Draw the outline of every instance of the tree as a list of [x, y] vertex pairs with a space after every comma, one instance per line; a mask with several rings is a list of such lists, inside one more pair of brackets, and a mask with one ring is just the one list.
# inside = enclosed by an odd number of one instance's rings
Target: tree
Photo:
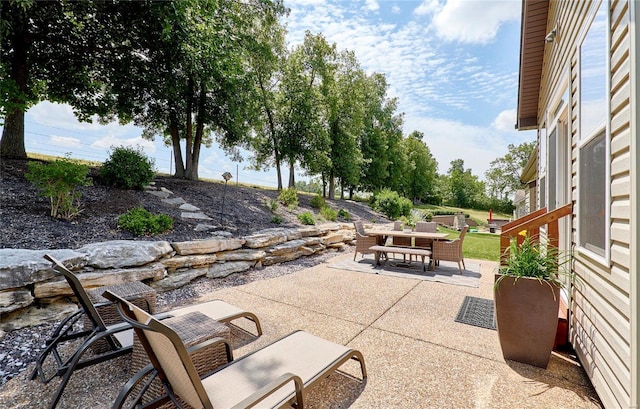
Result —
[[314, 35], [307, 31], [303, 43], [296, 47], [288, 57], [284, 67], [278, 101], [279, 119], [281, 125], [280, 148], [283, 157], [287, 159], [290, 169], [289, 187], [295, 186], [294, 169], [296, 162], [310, 175], [322, 174], [322, 170], [330, 166], [329, 150], [330, 144], [326, 122], [327, 111], [326, 96], [334, 81], [335, 65], [335, 44], [329, 45], [321, 34]]
[[451, 166], [448, 171], [446, 184], [445, 201], [450, 205], [465, 208], [471, 208], [480, 200], [484, 190], [484, 183], [479, 181], [478, 177], [472, 174], [470, 169], [464, 170], [464, 162], [461, 158], [450, 162]]
[[365, 74], [359, 65], [354, 53], [350, 51], [343, 51], [339, 56], [339, 61], [336, 73], [335, 85], [331, 89], [328, 99], [329, 112], [328, 117], [329, 138], [331, 143], [330, 155], [331, 165], [328, 170], [329, 188], [329, 198], [333, 199], [335, 190], [335, 180], [339, 179], [341, 190], [341, 198], [345, 187], [356, 185], [359, 181], [360, 167], [362, 160], [362, 154], [358, 148], [358, 139], [363, 129], [364, 109], [364, 95], [362, 91]]
[[[137, 25], [139, 35], [132, 38], [130, 51], [135, 57], [125, 64], [115, 63], [107, 68], [107, 88], [101, 101], [112, 104], [106, 116], [117, 114], [121, 120], [132, 119], [136, 124], [144, 127], [143, 137], [151, 138], [159, 134], [164, 136], [165, 142], [173, 147], [176, 169], [175, 176], [197, 180], [200, 149], [202, 144], [209, 145], [214, 134], [219, 144], [229, 153], [238, 156], [237, 146], [244, 140], [257, 119], [256, 101], [260, 100], [259, 87], [255, 86], [256, 75], [250, 68], [249, 55], [269, 47], [271, 43], [264, 43], [264, 36], [258, 35], [265, 26], [279, 24], [277, 18], [285, 10], [279, 1], [220, 2], [213, 0], [187, 0], [172, 2], [152, 2], [146, 11], [145, 24]], [[185, 155], [183, 160], [181, 144], [184, 140]]]
[[404, 141], [404, 145], [407, 157], [407, 170], [405, 176], [405, 196], [411, 198], [414, 202], [418, 200], [427, 199], [434, 189], [437, 173], [437, 162], [433, 157], [428, 147], [423, 141], [424, 135], [418, 131], [414, 131]]
[[520, 180], [520, 176], [533, 151], [536, 143], [532, 142], [518, 145], [509, 144], [507, 154], [490, 162], [490, 168], [484, 173], [487, 180], [487, 185], [490, 197], [494, 198], [505, 199], [523, 186]]
[[95, 27], [110, 27], [103, 22], [100, 10], [109, 6], [102, 2], [87, 1], [83, 2], [57, 1], [13, 0], [0, 2], [0, 31], [2, 38], [0, 65], [0, 115], [5, 120], [0, 145], [0, 157], [26, 158], [24, 128], [24, 114], [28, 108], [45, 99], [67, 103], [79, 89], [89, 94], [98, 92], [100, 86], [92, 80], [96, 55], [113, 47], [108, 40], [112, 39], [112, 34], [99, 36]]
[[403, 157], [404, 151], [399, 148], [402, 138], [402, 116], [395, 113], [398, 103], [397, 98], [387, 99], [386, 95], [388, 87], [385, 76], [379, 73], [375, 73], [367, 77], [363, 87], [365, 110], [363, 129], [359, 139], [359, 148], [363, 156], [359, 185], [361, 189], [372, 192], [376, 192], [383, 188], [392, 186], [396, 189], [397, 184], [389, 182], [394, 174], [394, 161], [404, 163]]

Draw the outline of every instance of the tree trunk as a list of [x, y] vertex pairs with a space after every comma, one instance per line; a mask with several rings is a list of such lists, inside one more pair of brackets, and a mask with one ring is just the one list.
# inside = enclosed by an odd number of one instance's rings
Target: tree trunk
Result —
[[280, 191], [282, 190], [282, 175], [281, 166], [279, 158], [276, 158], [275, 162], [277, 175], [277, 190]]
[[295, 187], [295, 172], [294, 161], [290, 161], [290, 165], [289, 182], [289, 186], [287, 187]]
[[170, 129], [172, 145], [174, 155], [175, 171], [174, 177], [179, 178], [185, 178], [185, 172], [184, 163], [180, 146], [180, 141], [179, 130], [176, 117], [175, 119], [175, 113], [171, 113], [169, 119], [170, 125]]
[[329, 176], [329, 193], [328, 198], [331, 199], [335, 199], [335, 178], [333, 172], [333, 170], [331, 170]]
[[10, 79], [14, 81], [18, 89], [18, 94], [8, 96], [9, 98], [2, 136], [0, 140], [0, 157], [7, 158], [15, 158], [26, 159], [24, 127], [24, 116], [26, 103], [25, 98], [27, 87], [29, 71], [28, 56], [29, 49], [31, 44], [27, 36], [28, 30], [27, 19], [21, 12], [19, 16], [12, 22], [8, 22], [14, 24], [13, 33], [7, 39], [14, 51], [14, 55], [10, 62]]
[[353, 200], [354, 187], [352, 186], [350, 186], [349, 191], [349, 200]]
[[1, 139], [0, 140], [0, 157], [5, 158], [27, 159], [24, 140], [24, 111], [21, 109], [16, 109], [7, 115], [4, 122], [4, 126]]
[[191, 168], [187, 170], [186, 178], [190, 180], [199, 180], [199, 174], [198, 170], [199, 162], [199, 158], [204, 131], [204, 118], [206, 95], [204, 85], [201, 84], [199, 92], [196, 122], [196, 129], [195, 138], [193, 142]]
[[185, 150], [186, 160], [185, 179], [191, 179], [193, 171], [193, 127], [192, 123], [193, 105], [194, 83], [192, 78], [189, 78], [188, 85], [186, 111], [186, 128], [185, 132], [186, 146]]
[[322, 174], [322, 181], [323, 197], [326, 198], [327, 196], [327, 191], [326, 178], [324, 172]]

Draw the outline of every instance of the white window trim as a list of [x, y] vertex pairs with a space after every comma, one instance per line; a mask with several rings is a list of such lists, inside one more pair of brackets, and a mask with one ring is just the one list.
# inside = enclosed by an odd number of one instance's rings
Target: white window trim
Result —
[[577, 223], [576, 248], [577, 252], [608, 268], [611, 266], [611, 194], [610, 190], [611, 172], [610, 121], [611, 123], [610, 88], [610, 73], [611, 71], [609, 53], [611, 48], [610, 17], [610, 0], [601, 0], [603, 1], [590, 11], [589, 17], [592, 21], [589, 25], [581, 34], [578, 44], [578, 59], [577, 63], [578, 75], [578, 90], [579, 100], [577, 118], [578, 133], [577, 152], [577, 187], [580, 188], [582, 175], [580, 171], [581, 155], [581, 151], [584, 146], [601, 134], [603, 128], [600, 126], [589, 135], [585, 137], [582, 134], [582, 129], [581, 114], [582, 109], [581, 86], [581, 61], [582, 45], [589, 30], [602, 3], [606, 4], [605, 5], [607, 25], [606, 36], [606, 73], [606, 117], [604, 122], [605, 142], [605, 156], [606, 158], [605, 169], [605, 257], [581, 245], [580, 240], [581, 223], [580, 210], [580, 205], [576, 206]]
[[[546, 130], [545, 141], [546, 147], [545, 151], [546, 155], [545, 162], [545, 176], [548, 172], [549, 166], [548, 162], [550, 150], [549, 141], [549, 136], [552, 132], [556, 131], [556, 161], [566, 159], [559, 157], [558, 147], [561, 142], [561, 136], [558, 127], [558, 122], [562, 117], [566, 107], [567, 111], [571, 106], [571, 95], [569, 77], [570, 79], [570, 66], [565, 69], [558, 86], [552, 97], [545, 113], [545, 118]], [[558, 191], [560, 187], [568, 188], [564, 185], [566, 182], [566, 175], [561, 175], [563, 180], [560, 184], [556, 173], [556, 187], [555, 196], [558, 197]], [[545, 197], [546, 208], [549, 209], [549, 183], [550, 178], [545, 179], [546, 184], [545, 189], [546, 199]], [[569, 134], [571, 131], [571, 115], [567, 112], [567, 125], [569, 129]], [[567, 96], [567, 101], [562, 102], [565, 95]], [[571, 171], [570, 168], [565, 171]], [[558, 167], [555, 168], [557, 173]]]

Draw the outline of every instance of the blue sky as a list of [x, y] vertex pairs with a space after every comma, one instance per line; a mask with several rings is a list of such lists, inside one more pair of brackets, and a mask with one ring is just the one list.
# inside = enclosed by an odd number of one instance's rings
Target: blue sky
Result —
[[[416, 129], [425, 135], [425, 141], [438, 162], [440, 173], [446, 173], [452, 160], [463, 159], [467, 169], [482, 178], [492, 160], [505, 154], [509, 143], [518, 144], [535, 140], [535, 133], [514, 131], [516, 117], [521, 3], [517, 0], [455, 0], [395, 1], [377, 0], [355, 1], [337, 0], [285, 0], [285, 5], [292, 10], [284, 22], [288, 29], [287, 43], [291, 47], [301, 43], [305, 30], [323, 34], [330, 43], [336, 43], [338, 48], [353, 50], [365, 71], [386, 73], [390, 96], [399, 98], [399, 112], [404, 112], [404, 132], [406, 136]], [[111, 146], [140, 145], [148, 155], [154, 158], [158, 170], [168, 173], [172, 165], [171, 150], [158, 138], [153, 142], [140, 139], [141, 129], [131, 125], [121, 126], [115, 123], [105, 125], [77, 123], [69, 106], [43, 102], [31, 108], [27, 113], [25, 121], [25, 138], [27, 151], [58, 155], [71, 151], [72, 157], [101, 161], [107, 158]], [[247, 170], [248, 162], [233, 162], [215, 145], [201, 152], [199, 173], [202, 178], [221, 179], [222, 172], [229, 171], [242, 182], [271, 186], [276, 186], [275, 170], [258, 172]], [[283, 179], [288, 181], [288, 170], [284, 169]]]

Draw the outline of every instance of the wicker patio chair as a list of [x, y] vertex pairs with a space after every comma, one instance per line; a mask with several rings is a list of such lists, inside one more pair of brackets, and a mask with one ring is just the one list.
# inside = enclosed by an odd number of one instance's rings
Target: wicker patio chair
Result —
[[[94, 304], [78, 278], [59, 261], [47, 254], [45, 258], [53, 263], [54, 270], [63, 275], [78, 301], [81, 308], [64, 319], [45, 342], [46, 346], [37, 359], [35, 368], [31, 375], [31, 379], [39, 377], [42, 382], [47, 383], [57, 376], [62, 376], [62, 380], [49, 407], [55, 409], [70, 378], [75, 370], [112, 359], [131, 352], [133, 343], [133, 332], [131, 326], [120, 318], [120, 322], [113, 324], [106, 324], [99, 311], [105, 307], [105, 303]], [[258, 319], [255, 315], [220, 300], [207, 302], [166, 312], [156, 316], [160, 319], [180, 316], [199, 311], [213, 321], [228, 322], [243, 317], [254, 322], [259, 336], [263, 333]], [[49, 362], [51, 357], [54, 361], [55, 367], [51, 368], [44, 362]], [[81, 320], [88, 318], [89, 325], [83, 325]], [[100, 348], [94, 349], [95, 344], [101, 344]], [[86, 353], [91, 348], [93, 353]], [[112, 301], [105, 300], [109, 305]]]
[[[392, 246], [403, 247], [412, 247], [412, 237], [392, 237]], [[403, 229], [403, 223], [399, 221], [394, 221], [394, 226], [393, 230], [400, 231]], [[407, 255], [403, 254], [403, 260], [406, 261], [406, 256]], [[411, 262], [411, 255], [410, 260]], [[395, 259], [395, 253], [394, 256]]]
[[458, 263], [459, 269], [462, 273], [462, 269], [465, 268], [463, 253], [462, 248], [464, 238], [469, 226], [465, 226], [462, 230], [460, 235], [457, 239], [449, 241], [441, 241], [437, 240], [433, 242], [433, 260], [438, 263], [440, 260], [449, 261], [454, 261]]
[[369, 236], [365, 234], [364, 227], [362, 221], [355, 221], [354, 224], [356, 232], [356, 248], [354, 254], [354, 262], [358, 253], [362, 254], [363, 256], [366, 254], [375, 254], [375, 251], [370, 250], [370, 247], [377, 245], [377, 237], [373, 236]]
[[[126, 300], [108, 292], [104, 297], [119, 302], [118, 307], [125, 320], [133, 326], [151, 361], [151, 365], [141, 371], [124, 386], [112, 408], [131, 407], [151, 407], [138, 404], [140, 394], [133, 394], [136, 385], [147, 385], [148, 378], [157, 377], [165, 384], [165, 395], [151, 404], [155, 405], [172, 402], [180, 408], [183, 401], [195, 408], [217, 409], [259, 407], [264, 408], [280, 408], [295, 403], [297, 408], [304, 408], [306, 391], [319, 381], [332, 374], [348, 360], [353, 359], [360, 363], [363, 383], [367, 377], [363, 355], [358, 351], [326, 340], [302, 331], [295, 332], [261, 349], [229, 363], [211, 374], [200, 377], [190, 358], [190, 354], [200, 346], [193, 346], [188, 352], [176, 332]], [[209, 339], [208, 343], [218, 341]]]
[[[416, 222], [415, 232], [422, 232], [437, 233], [437, 223], [433, 222]], [[433, 239], [417, 238], [416, 236], [414, 243], [414, 247], [426, 248], [431, 250], [432, 248]]]

